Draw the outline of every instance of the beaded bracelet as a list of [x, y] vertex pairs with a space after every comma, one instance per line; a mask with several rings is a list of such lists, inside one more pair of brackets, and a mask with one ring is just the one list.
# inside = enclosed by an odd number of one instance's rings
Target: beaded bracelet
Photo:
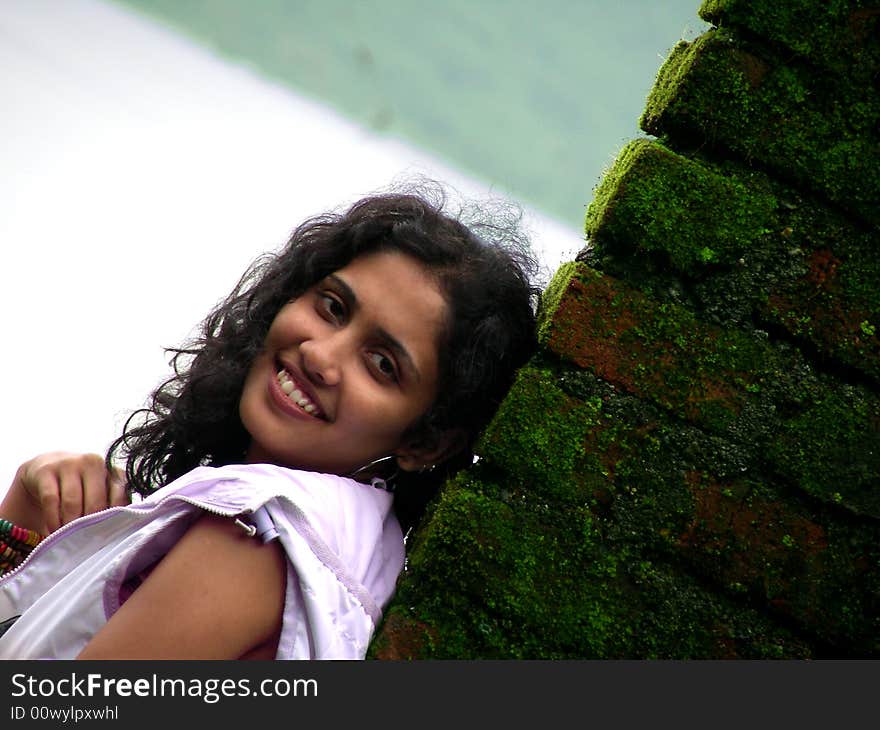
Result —
[[0, 519], [0, 575], [16, 568], [45, 537], [39, 533], [19, 526], [7, 520]]

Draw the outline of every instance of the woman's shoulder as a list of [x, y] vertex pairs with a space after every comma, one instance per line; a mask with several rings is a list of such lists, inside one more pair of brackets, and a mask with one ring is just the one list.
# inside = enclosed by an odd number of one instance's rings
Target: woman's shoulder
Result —
[[292, 469], [270, 464], [248, 464], [217, 467], [200, 467], [188, 475], [191, 481], [211, 485], [211, 489], [227, 488], [257, 496], [253, 499], [266, 507], [281, 535], [297, 534], [318, 555], [334, 555], [345, 568], [345, 572], [366, 587], [379, 605], [384, 605], [390, 597], [404, 561], [404, 547], [403, 534], [393, 508], [393, 495], [388, 491], [338, 475]]
[[249, 463], [241, 464], [235, 463], [221, 466], [198, 466], [172, 482], [167, 486], [209, 481], [220, 482], [239, 481], [257, 485], [269, 483], [290, 483], [306, 488], [317, 487], [322, 488], [331, 487], [351, 489], [355, 486], [364, 486], [349, 478], [333, 474], [302, 470], [266, 463]]
[[365, 494], [365, 486], [343, 476], [294, 469], [271, 464], [231, 464], [222, 466], [199, 466], [172, 481], [147, 497], [145, 501], [156, 502], [173, 495], [191, 496], [199, 494], [223, 501], [245, 502], [243, 508], [251, 508], [273, 497], [286, 497], [296, 502], [307, 500], [322, 502], [337, 499], [360, 499], [377, 496]]
[[332, 546], [337, 546], [349, 535], [359, 535], [361, 539], [382, 539], [383, 533], [399, 531], [394, 516], [392, 495], [384, 490], [338, 475], [293, 469], [271, 464], [232, 464], [218, 467], [199, 466], [147, 498], [154, 502], [176, 495], [192, 501], [201, 501], [229, 511], [250, 512], [272, 501], [294, 521], [305, 520]]
[[267, 489], [280, 497], [287, 497], [295, 501], [308, 497], [320, 502], [331, 503], [347, 502], [362, 508], [365, 504], [375, 504], [384, 512], [390, 506], [393, 500], [391, 494], [368, 484], [364, 484], [347, 477], [334, 474], [302, 470], [270, 464], [246, 464], [244, 465], [231, 465], [215, 468], [215, 478], [236, 480], [261, 490]]

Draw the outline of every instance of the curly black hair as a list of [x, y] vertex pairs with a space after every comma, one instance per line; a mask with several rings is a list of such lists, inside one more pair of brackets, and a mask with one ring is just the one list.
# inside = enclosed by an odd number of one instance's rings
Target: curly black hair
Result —
[[429, 444], [452, 429], [463, 435], [456, 453], [426, 481], [435, 483], [473, 461], [473, 442], [491, 418], [510, 385], [516, 370], [528, 359], [535, 347], [535, 316], [541, 291], [533, 282], [538, 267], [519, 226], [519, 219], [509, 206], [494, 209], [491, 216], [465, 225], [466, 210], [455, 217], [444, 212], [446, 198], [442, 190], [433, 188], [415, 193], [385, 193], [364, 198], [342, 213], [329, 213], [308, 220], [296, 228], [280, 252], [261, 256], [251, 265], [230, 294], [203, 321], [197, 339], [171, 350], [174, 375], [156, 388], [145, 407], [131, 414], [120, 436], [109, 447], [106, 458], [108, 467], [119, 453], [126, 456], [125, 471], [130, 491], [147, 494], [199, 465], [217, 466], [243, 462], [250, 438], [239, 417], [238, 405], [246, 376], [279, 309], [318, 282], [365, 253], [394, 250], [408, 255], [423, 263], [437, 280], [449, 307], [447, 329], [440, 349], [438, 395], [432, 407], [406, 434], [411, 443]]

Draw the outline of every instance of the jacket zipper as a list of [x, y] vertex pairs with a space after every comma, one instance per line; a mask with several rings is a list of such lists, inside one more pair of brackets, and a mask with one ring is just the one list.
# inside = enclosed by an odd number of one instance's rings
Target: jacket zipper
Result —
[[171, 499], [188, 503], [212, 514], [223, 517], [230, 517], [254, 513], [253, 507], [246, 507], [242, 510], [222, 509], [215, 506], [184, 495], [171, 494], [163, 498], [147, 509], [133, 508], [129, 505], [112, 507], [79, 518], [62, 526], [50, 534], [33, 549], [20, 564], [0, 578], [0, 586], [26, 566], [34, 556], [41, 553], [62, 536], [71, 530], [75, 530], [91, 525], [109, 518], [112, 514], [127, 510], [132, 512], [134, 516], [148, 516], [157, 508]]

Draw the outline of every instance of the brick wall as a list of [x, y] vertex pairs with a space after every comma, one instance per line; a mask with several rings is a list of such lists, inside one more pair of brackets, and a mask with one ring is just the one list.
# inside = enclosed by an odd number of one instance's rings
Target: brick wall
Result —
[[676, 45], [661, 69], [640, 123], [647, 136], [628, 143], [593, 194], [586, 218], [587, 248], [557, 271], [545, 295], [540, 316], [541, 350], [523, 371], [480, 443], [481, 462], [446, 486], [409, 544], [409, 565], [369, 655], [376, 658], [774, 658], [880, 657], [880, 100], [880, 3], [863, 0], [705, 0], [698, 13], [714, 27], [695, 41]]

